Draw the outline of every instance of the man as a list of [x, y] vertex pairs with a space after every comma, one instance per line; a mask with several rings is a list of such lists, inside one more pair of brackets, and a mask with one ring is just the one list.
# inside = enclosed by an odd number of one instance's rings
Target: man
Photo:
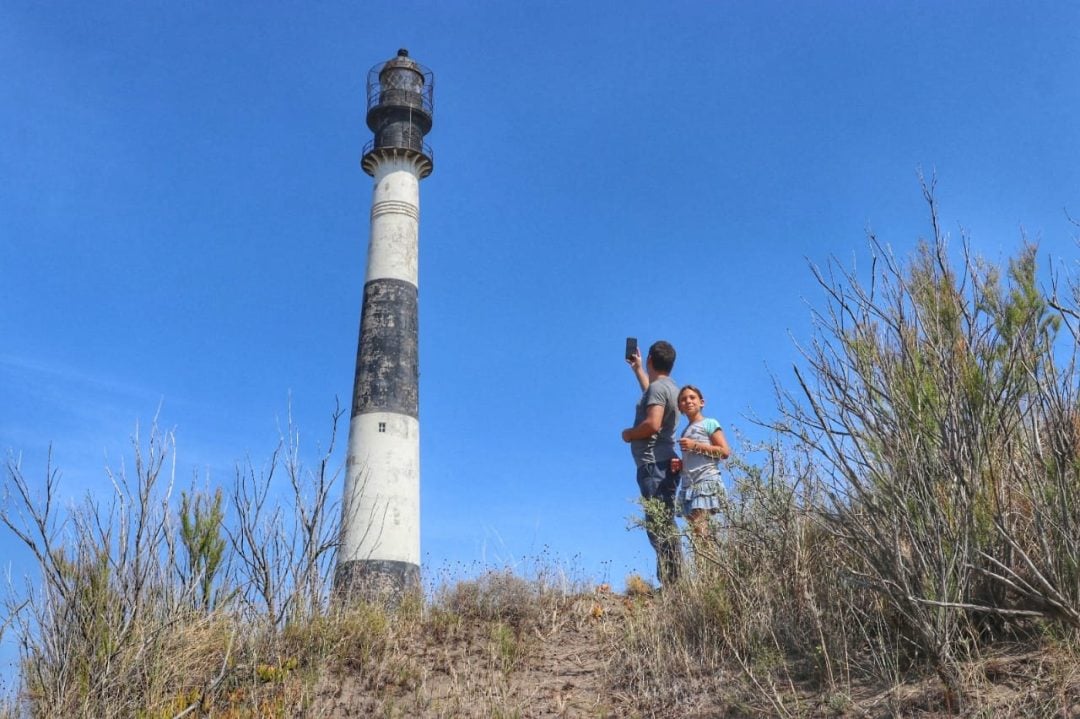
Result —
[[637, 469], [637, 480], [645, 505], [645, 522], [648, 538], [657, 555], [657, 577], [665, 587], [678, 579], [681, 562], [681, 544], [674, 518], [674, 502], [679, 480], [679, 473], [673, 470], [672, 460], [676, 458], [674, 434], [678, 416], [677, 402], [678, 388], [669, 376], [675, 361], [675, 351], [671, 344], [663, 340], [655, 342], [649, 349], [645, 370], [642, 369], [640, 351], [627, 360], [644, 392], [636, 407], [634, 426], [622, 431], [622, 440], [629, 443]]

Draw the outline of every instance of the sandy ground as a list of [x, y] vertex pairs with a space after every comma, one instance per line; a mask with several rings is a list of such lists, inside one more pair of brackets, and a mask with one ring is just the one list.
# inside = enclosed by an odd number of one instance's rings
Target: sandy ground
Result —
[[627, 615], [636, 600], [600, 591], [576, 599], [538, 627], [519, 633], [481, 621], [465, 623], [418, 638], [410, 651], [397, 652], [395, 660], [368, 671], [334, 670], [324, 675], [304, 716], [321, 717], [497, 718], [600, 717], [645, 717], [701, 719], [716, 717], [853, 717], [879, 719], [890, 717], [943, 718], [947, 717], [1080, 719], [1080, 668], [1063, 653], [1013, 647], [988, 656], [969, 667], [971, 692], [959, 708], [933, 677], [913, 678], [898, 686], [885, 687], [855, 682], [843, 691], [780, 684], [785, 696], [779, 705], [773, 704], [733, 668], [727, 676], [710, 675], [706, 681], [688, 677], [676, 707], [665, 701], [645, 700], [617, 687], [618, 644], [611, 639], [624, 629]]

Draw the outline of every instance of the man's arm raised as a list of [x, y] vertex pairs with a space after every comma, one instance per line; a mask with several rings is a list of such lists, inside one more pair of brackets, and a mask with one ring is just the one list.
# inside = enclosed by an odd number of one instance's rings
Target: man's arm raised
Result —
[[638, 381], [642, 391], [648, 388], [650, 384], [649, 378], [642, 365], [642, 357], [638, 348], [633, 357], [626, 359], [627, 364], [631, 367]]

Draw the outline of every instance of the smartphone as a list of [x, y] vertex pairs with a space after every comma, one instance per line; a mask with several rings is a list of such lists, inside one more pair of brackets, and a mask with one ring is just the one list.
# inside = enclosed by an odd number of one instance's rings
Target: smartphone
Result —
[[625, 359], [629, 360], [635, 357], [638, 350], [637, 339], [632, 337], [626, 338], [625, 353]]

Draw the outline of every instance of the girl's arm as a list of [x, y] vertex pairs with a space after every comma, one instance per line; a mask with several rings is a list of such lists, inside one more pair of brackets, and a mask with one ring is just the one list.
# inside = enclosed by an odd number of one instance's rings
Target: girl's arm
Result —
[[701, 442], [691, 442], [689, 447], [684, 447], [685, 450], [713, 457], [721, 460], [726, 459], [731, 455], [731, 451], [722, 429], [718, 428], [709, 437], [710, 441], [709, 444]]

